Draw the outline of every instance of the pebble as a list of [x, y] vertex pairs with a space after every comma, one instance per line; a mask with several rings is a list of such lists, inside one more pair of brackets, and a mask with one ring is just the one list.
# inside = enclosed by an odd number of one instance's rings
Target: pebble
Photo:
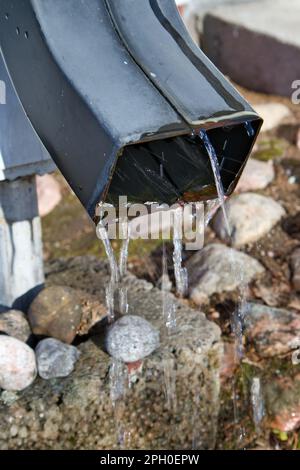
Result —
[[0, 314], [0, 331], [19, 340], [23, 342], [27, 342], [32, 334], [26, 315], [22, 311], [16, 310], [9, 310]]
[[62, 198], [60, 186], [54, 176], [49, 174], [46, 174], [41, 176], [37, 175], [36, 178], [37, 195], [38, 199], [38, 206], [39, 214], [42, 218], [48, 214], [58, 205]]
[[108, 329], [105, 342], [107, 351], [111, 356], [126, 363], [136, 362], [151, 354], [153, 351], [159, 347], [159, 331], [155, 328], [146, 320], [141, 317], [133, 315], [125, 315], [119, 319]]
[[189, 288], [190, 298], [198, 305], [207, 302], [210, 296], [224, 292], [229, 292], [234, 290], [244, 283], [248, 283], [258, 275], [264, 272], [263, 266], [255, 259], [250, 256], [221, 244], [210, 244], [194, 254], [186, 263], [190, 287]]
[[255, 109], [257, 113], [261, 116], [264, 121], [261, 131], [264, 132], [270, 131], [274, 129], [280, 125], [284, 119], [291, 117], [291, 113], [288, 107], [283, 104], [279, 103], [275, 103], [269, 102], [271, 103], [264, 103], [255, 105]]
[[33, 333], [37, 335], [53, 337], [65, 343], [70, 343], [74, 340], [82, 318], [82, 309], [80, 297], [76, 290], [68, 287], [60, 286], [50, 286], [41, 291], [35, 299], [29, 308], [28, 317]]
[[[234, 196], [225, 202], [226, 209], [231, 230], [232, 245], [235, 247], [240, 247], [247, 244], [255, 242], [267, 234], [278, 222], [284, 216], [285, 212], [281, 205], [271, 198], [254, 193], [245, 193]], [[227, 233], [222, 212], [219, 210], [213, 222], [213, 229], [221, 240], [227, 240]]]
[[35, 350], [36, 354], [38, 370], [39, 375], [44, 379], [48, 380], [49, 379], [69, 376], [72, 372], [80, 354], [76, 347], [63, 343], [60, 341], [53, 338], [48, 338], [39, 342]]
[[257, 303], [249, 302], [246, 307], [245, 322], [245, 333], [248, 341], [252, 343], [257, 353], [262, 357], [270, 357], [291, 352], [294, 348], [294, 340], [300, 337], [300, 316], [291, 311], [286, 309], [276, 308]]
[[275, 175], [273, 162], [270, 160], [266, 162], [260, 161], [250, 157], [244, 169], [240, 179], [237, 186], [236, 190], [240, 192], [253, 191], [257, 190], [264, 189], [274, 180]]
[[28, 387], [34, 380], [37, 374], [36, 365], [36, 361], [34, 351], [24, 343], [17, 339], [6, 335], [0, 335], [0, 388], [10, 391], [20, 391]]

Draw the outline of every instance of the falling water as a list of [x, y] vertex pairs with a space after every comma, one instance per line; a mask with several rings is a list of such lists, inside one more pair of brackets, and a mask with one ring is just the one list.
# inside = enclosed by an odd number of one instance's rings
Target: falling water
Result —
[[[231, 255], [229, 260], [231, 269], [238, 282], [236, 283], [240, 286], [239, 303], [232, 315], [231, 320], [231, 326], [235, 341], [235, 352], [236, 360], [239, 364], [244, 354], [243, 335], [244, 318], [246, 311], [246, 286], [243, 277], [242, 269], [234, 262], [233, 255]], [[220, 206], [222, 211], [226, 230], [230, 243], [231, 241], [231, 230], [229, 221], [226, 210], [224, 189], [222, 183], [218, 159], [214, 148], [206, 131], [204, 130], [200, 130], [199, 135], [202, 140], [208, 154], [213, 172]], [[233, 381], [233, 397], [234, 419], [237, 430], [237, 441], [238, 445], [242, 444], [245, 434], [243, 426], [239, 424], [240, 422], [239, 403], [238, 388], [235, 379]], [[250, 122], [246, 122], [245, 126], [249, 136], [254, 132]], [[212, 202], [213, 209], [215, 206], [214, 202]]]
[[252, 379], [251, 388], [251, 397], [252, 411], [253, 421], [255, 425], [256, 432], [259, 433], [260, 431], [260, 426], [265, 413], [263, 395], [262, 396], [261, 382], [259, 377], [255, 377]]
[[110, 281], [106, 289], [106, 297], [107, 313], [109, 322], [113, 322], [115, 317], [114, 298], [116, 287], [119, 281], [119, 270], [114, 253], [106, 228], [103, 226], [101, 220], [98, 224], [97, 229], [98, 234], [101, 239], [103, 243], [106, 254], [109, 262], [111, 274]]
[[[162, 281], [161, 285], [162, 295], [162, 311], [165, 328], [165, 337], [167, 348], [171, 335], [176, 331], [176, 306], [173, 298], [170, 292], [171, 285], [168, 273], [166, 247], [163, 241], [162, 270]], [[167, 405], [168, 409], [174, 411], [175, 413], [177, 405], [176, 386], [176, 377], [175, 360], [171, 352], [168, 351], [163, 354], [164, 385]]]
[[130, 224], [124, 223], [121, 224], [122, 239], [122, 243], [120, 251], [119, 264], [119, 269], [121, 278], [122, 278], [126, 275], [127, 271], [128, 252], [129, 248], [130, 236]]
[[110, 394], [111, 401], [113, 406], [114, 414], [117, 436], [117, 442], [121, 449], [125, 448], [128, 443], [130, 436], [124, 424], [125, 400], [126, 395], [128, 387], [128, 369], [124, 363], [116, 359], [112, 358], [109, 372]]
[[213, 218], [220, 206], [220, 201], [218, 197], [217, 199], [213, 199], [206, 202], [205, 207], [205, 213], [204, 222], [204, 226], [207, 227], [211, 220]]
[[[103, 243], [110, 267], [110, 280], [106, 290], [106, 297], [107, 313], [109, 322], [115, 321], [115, 309], [114, 300], [115, 292], [118, 291], [119, 295], [119, 310], [121, 314], [126, 314], [128, 310], [127, 291], [127, 286], [121, 284], [127, 271], [127, 265], [130, 234], [126, 223], [121, 222], [122, 240], [118, 265], [109, 237], [108, 232], [100, 221], [97, 228], [97, 232]], [[122, 448], [126, 447], [130, 437], [123, 418], [125, 409], [125, 399], [128, 387], [128, 370], [126, 365], [122, 362], [112, 358], [109, 375], [110, 393], [111, 399], [113, 406], [116, 426], [118, 445]]]
[[167, 261], [166, 248], [165, 243], [163, 243], [162, 268], [162, 281], [161, 285], [162, 295], [162, 306], [164, 323], [166, 327], [166, 332], [168, 336], [174, 332], [176, 328], [176, 307], [173, 300], [172, 296], [170, 294], [170, 281], [168, 273]]
[[173, 256], [174, 272], [176, 284], [176, 292], [178, 296], [182, 297], [186, 294], [188, 281], [186, 268], [182, 267], [182, 235], [183, 215], [183, 211], [182, 206], [173, 211], [174, 217], [173, 241], [174, 247]]
[[208, 154], [213, 172], [217, 191], [221, 209], [223, 213], [224, 220], [227, 233], [230, 238], [231, 235], [230, 226], [225, 206], [225, 196], [222, 182], [220, 172], [218, 159], [214, 148], [212, 144], [206, 131], [204, 130], [200, 130], [199, 135], [202, 140]]
[[127, 293], [128, 291], [127, 286], [123, 285], [122, 281], [127, 272], [127, 266], [128, 256], [130, 237], [130, 225], [126, 223], [121, 223], [122, 239], [122, 243], [120, 251], [119, 260], [119, 272], [120, 276], [119, 293], [119, 309], [121, 314], [127, 314], [128, 310], [128, 306]]

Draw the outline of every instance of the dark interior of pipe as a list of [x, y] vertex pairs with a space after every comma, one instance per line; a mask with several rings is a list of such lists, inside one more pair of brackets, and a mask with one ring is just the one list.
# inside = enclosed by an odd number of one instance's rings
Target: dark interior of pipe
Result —
[[[194, 134], [181, 136], [134, 145], [126, 147], [123, 153], [119, 158], [106, 199], [107, 202], [118, 205], [118, 195], [126, 195], [129, 203], [155, 202], [171, 204], [179, 200], [186, 201], [196, 201], [217, 198], [217, 193], [209, 157], [204, 145], [195, 131]], [[244, 123], [223, 127], [214, 128], [207, 131], [210, 140], [216, 152], [219, 164], [220, 172], [225, 194], [229, 194], [232, 190], [236, 179], [249, 154], [255, 137], [259, 129], [260, 121], [252, 121], [253, 136]]]

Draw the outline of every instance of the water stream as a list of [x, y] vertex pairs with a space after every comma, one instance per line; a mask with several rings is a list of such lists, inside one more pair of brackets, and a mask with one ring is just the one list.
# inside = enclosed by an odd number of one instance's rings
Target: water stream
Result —
[[[105, 227], [99, 226], [98, 231], [103, 243], [110, 267], [110, 281], [106, 291], [106, 300], [109, 322], [115, 321], [115, 304], [114, 299], [117, 291], [119, 295], [119, 312], [125, 315], [128, 311], [127, 287], [122, 284], [122, 280], [126, 274], [130, 233], [123, 237], [118, 264]], [[110, 371], [110, 385], [111, 397], [114, 409], [119, 445], [124, 447], [126, 439], [126, 431], [122, 423], [122, 416], [128, 384], [128, 373], [126, 365], [112, 359]], [[203, 142], [209, 157], [215, 181], [218, 198], [205, 203], [204, 227], [199, 227], [199, 231], [204, 229], [220, 206], [223, 214], [225, 227], [230, 241], [231, 230], [225, 206], [226, 197], [222, 183], [217, 155], [206, 131], [200, 130], [199, 136]], [[173, 245], [173, 262], [177, 296], [181, 298], [186, 295], [188, 286], [187, 271], [182, 265], [182, 256], [183, 246], [182, 241], [183, 207], [174, 210]], [[162, 263], [162, 280], [161, 284], [162, 298], [162, 316], [165, 327], [164, 336], [166, 344], [176, 330], [176, 307], [170, 292], [170, 280], [168, 274], [166, 247], [163, 242]], [[241, 287], [240, 300], [239, 304], [232, 315], [231, 326], [235, 341], [236, 357], [240, 362], [244, 354], [243, 337], [243, 327], [245, 312], [246, 287], [243, 282], [242, 275], [233, 260], [228, 259], [232, 270], [238, 278], [238, 283]], [[175, 413], [177, 408], [176, 387], [176, 366], [174, 356], [166, 352], [163, 358], [163, 364], [166, 400], [168, 408]], [[253, 411], [253, 419], [256, 427], [258, 428], [264, 412], [259, 379], [255, 378], [252, 383], [251, 390], [251, 400]], [[241, 446], [244, 436], [244, 430], [240, 424], [239, 399], [235, 379], [233, 379], [233, 396], [234, 418], [238, 431], [238, 442]], [[249, 136], [253, 130], [251, 124], [246, 122], [245, 127]]]
[[[239, 302], [231, 316], [231, 328], [234, 336], [235, 348], [235, 360], [239, 365], [244, 355], [244, 346], [243, 335], [244, 321], [246, 313], [246, 297], [247, 287], [244, 281], [242, 271], [235, 261], [232, 252], [229, 256], [230, 269], [237, 281], [239, 288]], [[208, 154], [214, 176], [218, 196], [219, 204], [222, 210], [225, 228], [228, 236], [229, 243], [231, 244], [231, 237], [232, 231], [230, 225], [228, 216], [226, 211], [225, 200], [226, 199], [221, 178], [219, 163], [215, 150], [206, 131], [201, 129], [199, 136], [202, 140]], [[245, 431], [241, 423], [241, 414], [239, 408], [240, 398], [236, 381], [236, 377], [233, 377], [232, 389], [233, 399], [233, 404], [234, 420], [236, 428], [236, 439], [238, 447], [242, 445], [245, 435]], [[254, 131], [250, 122], [246, 122], [245, 127], [249, 136], [252, 136]], [[214, 201], [211, 206], [214, 207]]]
[[188, 281], [186, 268], [182, 267], [182, 238], [183, 216], [183, 208], [179, 207], [173, 212], [174, 216], [173, 239], [174, 250], [173, 253], [173, 258], [174, 272], [176, 284], [176, 292], [179, 297], [184, 297], [187, 291], [187, 287]]
[[229, 239], [231, 235], [231, 231], [229, 222], [225, 206], [225, 195], [221, 177], [218, 159], [214, 148], [212, 144], [206, 131], [204, 130], [200, 130], [199, 135], [205, 147], [208, 154], [210, 160], [211, 166], [214, 176], [215, 183], [218, 195], [220, 206], [223, 213], [224, 221], [226, 229]]

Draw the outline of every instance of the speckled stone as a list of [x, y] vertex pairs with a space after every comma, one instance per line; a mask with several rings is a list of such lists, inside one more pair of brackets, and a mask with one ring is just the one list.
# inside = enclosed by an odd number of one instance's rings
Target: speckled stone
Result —
[[243, 284], [248, 283], [256, 277], [264, 272], [263, 266], [255, 259], [246, 254], [231, 248], [229, 248], [222, 244], [210, 244], [191, 256], [186, 264], [189, 280], [189, 294], [191, 299], [198, 305], [206, 303], [213, 294], [219, 294], [233, 291]]
[[8, 335], [20, 340], [20, 341], [27, 342], [30, 337], [32, 333], [26, 316], [22, 311], [16, 310], [9, 310], [0, 314], [0, 331]]
[[32, 384], [36, 376], [36, 363], [34, 351], [24, 343], [15, 338], [4, 335], [0, 335], [0, 388], [10, 391], [20, 391]]
[[39, 342], [35, 350], [39, 376], [46, 380], [54, 378], [65, 377], [71, 374], [79, 357], [79, 352], [76, 347], [63, 343], [60, 341], [53, 338], [48, 338]]
[[[236, 195], [226, 201], [225, 205], [231, 232], [232, 246], [239, 247], [255, 242], [267, 234], [280, 220], [284, 216], [285, 211], [281, 205], [270, 197], [263, 196], [259, 194], [249, 192]], [[223, 214], [219, 210], [213, 222], [213, 228], [220, 239], [226, 241], [228, 237], [227, 231], [224, 222]]]
[[152, 326], [149, 322], [141, 317], [133, 315], [125, 315], [116, 321], [108, 330], [106, 337], [106, 348], [109, 354], [116, 359], [120, 360], [127, 363], [135, 362], [145, 358], [158, 348], [159, 344], [159, 331]]

